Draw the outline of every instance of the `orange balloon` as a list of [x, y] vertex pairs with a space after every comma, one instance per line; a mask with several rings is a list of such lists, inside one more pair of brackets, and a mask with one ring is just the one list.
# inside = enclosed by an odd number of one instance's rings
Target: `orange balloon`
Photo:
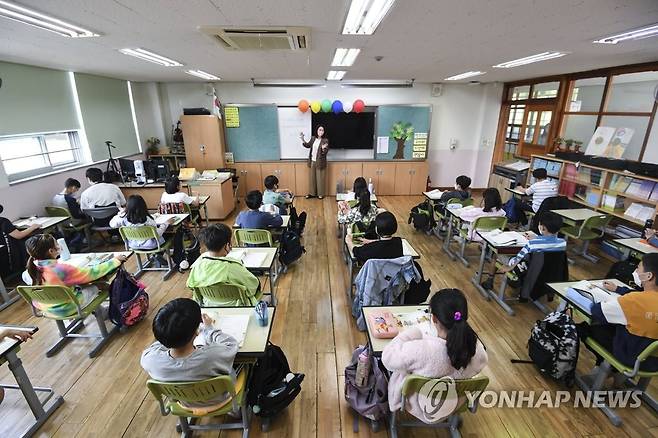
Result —
[[307, 112], [310, 106], [309, 102], [307, 100], [303, 99], [299, 101], [298, 105], [298, 109], [303, 113]]

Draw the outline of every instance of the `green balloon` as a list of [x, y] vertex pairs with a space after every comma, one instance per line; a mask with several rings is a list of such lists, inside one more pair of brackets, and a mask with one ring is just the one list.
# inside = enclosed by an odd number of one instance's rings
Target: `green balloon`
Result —
[[324, 99], [321, 104], [321, 108], [323, 112], [330, 112], [332, 104], [330, 100], [326, 99]]

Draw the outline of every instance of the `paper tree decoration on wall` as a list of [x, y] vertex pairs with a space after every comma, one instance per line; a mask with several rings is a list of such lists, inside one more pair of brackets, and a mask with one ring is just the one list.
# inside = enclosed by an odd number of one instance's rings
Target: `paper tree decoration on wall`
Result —
[[413, 135], [414, 129], [411, 123], [406, 123], [399, 121], [392, 126], [389, 136], [393, 138], [397, 142], [397, 146], [395, 154], [392, 159], [404, 159], [404, 149], [406, 140]]

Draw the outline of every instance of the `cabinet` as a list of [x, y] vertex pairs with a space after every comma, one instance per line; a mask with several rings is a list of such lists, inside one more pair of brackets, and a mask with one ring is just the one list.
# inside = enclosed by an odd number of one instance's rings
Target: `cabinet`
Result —
[[274, 162], [270, 163], [261, 163], [261, 175], [263, 180], [269, 175], [273, 175], [277, 177], [279, 181], [279, 187], [282, 189], [287, 189], [295, 192], [296, 188], [295, 182], [296, 176], [295, 167], [295, 163]]
[[329, 195], [336, 195], [337, 191], [337, 185], [341, 184], [343, 192], [352, 188], [354, 179], [362, 175], [362, 162], [331, 162], [327, 164], [327, 174], [328, 172], [327, 182], [328, 186], [327, 191]]
[[418, 194], [426, 189], [426, 185], [429, 167], [427, 162], [399, 162], [395, 164], [395, 172], [394, 195], [403, 195]]
[[393, 195], [394, 193], [396, 163], [390, 162], [383, 162], [379, 163], [375, 162], [363, 162], [363, 169], [362, 173], [367, 182], [371, 179], [374, 185], [375, 193], [379, 195]]
[[294, 163], [295, 179], [295, 185], [294, 192], [296, 196], [304, 196], [309, 193], [309, 169], [307, 163], [303, 162], [304, 163]]
[[237, 170], [237, 175], [239, 179], [238, 195], [241, 197], [245, 197], [247, 192], [254, 190], [263, 190], [263, 180], [261, 172], [261, 163], [235, 163], [235, 167]]
[[222, 121], [218, 117], [211, 115], [184, 115], [180, 117], [185, 143], [186, 162], [188, 167], [193, 167], [200, 171], [222, 168], [224, 167], [224, 163], [225, 141]]

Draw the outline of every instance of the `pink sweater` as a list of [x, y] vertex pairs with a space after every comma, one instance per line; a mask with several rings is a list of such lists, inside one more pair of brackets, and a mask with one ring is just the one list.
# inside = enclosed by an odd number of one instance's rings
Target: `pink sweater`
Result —
[[482, 207], [476, 207], [472, 208], [469, 208], [463, 211], [460, 215], [464, 222], [464, 227], [468, 227], [468, 236], [469, 240], [477, 241], [481, 241], [481, 238], [476, 234], [472, 228], [472, 225], [475, 220], [480, 217], [504, 217], [507, 213], [502, 209], [493, 209], [489, 212], [485, 212]]
[[[456, 379], [465, 379], [475, 376], [486, 366], [488, 359], [484, 346], [478, 340], [475, 354], [466, 368], [458, 370], [452, 367], [447, 352], [446, 341], [436, 335], [425, 333], [417, 327], [412, 327], [401, 332], [383, 349], [382, 360], [384, 366], [393, 373], [390, 378], [388, 391], [390, 411], [400, 410], [402, 406], [402, 388], [405, 377], [411, 374], [432, 378], [449, 377]], [[414, 394], [407, 398], [406, 410], [417, 418], [423, 420], [423, 413], [418, 401], [418, 394]]]

